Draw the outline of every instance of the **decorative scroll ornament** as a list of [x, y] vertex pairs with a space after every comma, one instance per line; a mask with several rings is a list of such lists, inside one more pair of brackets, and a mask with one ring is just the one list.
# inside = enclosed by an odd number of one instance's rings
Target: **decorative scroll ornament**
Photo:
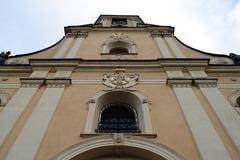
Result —
[[116, 69], [115, 73], [105, 74], [103, 76], [102, 80], [103, 84], [109, 87], [117, 89], [128, 88], [133, 86], [137, 84], [138, 83], [138, 79], [139, 75], [137, 74], [126, 74], [124, 69]]
[[233, 94], [228, 97], [228, 99], [230, 103], [233, 107], [240, 107], [240, 91], [239, 90], [233, 93]]
[[10, 99], [10, 95], [7, 93], [1, 90], [0, 91], [0, 107], [5, 106], [8, 102]]
[[125, 33], [120, 32], [117, 32], [113, 33], [108, 37], [111, 38], [114, 40], [118, 41], [122, 41], [128, 38], [127, 34], [126, 36]]

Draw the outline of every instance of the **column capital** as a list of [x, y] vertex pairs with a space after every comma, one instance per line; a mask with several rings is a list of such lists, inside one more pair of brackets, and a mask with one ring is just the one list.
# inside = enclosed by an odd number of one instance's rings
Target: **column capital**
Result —
[[78, 31], [80, 32], [70, 32], [66, 34], [67, 37], [71, 37], [78, 38], [78, 37], [81, 38], [86, 38], [88, 36], [88, 32]]
[[167, 37], [172, 37], [173, 35], [173, 33], [169, 31], [161, 31], [157, 32], [151, 32], [151, 36], [155, 38], [156, 37], [164, 37], [162, 38]]
[[193, 79], [193, 83], [199, 87], [217, 87], [217, 83], [218, 79], [216, 78], [209, 78], [205, 77], [207, 78], [195, 78]]
[[175, 88], [188, 88], [192, 86], [192, 78], [177, 77], [175, 78], [168, 78], [167, 80], [167, 84]]

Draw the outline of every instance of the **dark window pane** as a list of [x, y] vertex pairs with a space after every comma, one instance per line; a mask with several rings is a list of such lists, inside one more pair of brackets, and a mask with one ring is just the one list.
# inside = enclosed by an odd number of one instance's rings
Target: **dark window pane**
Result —
[[112, 54], [128, 54], [128, 52], [129, 54], [128, 49], [120, 47], [114, 47], [116, 48], [112, 48], [109, 53]]
[[127, 19], [119, 18], [113, 18], [112, 21], [112, 26], [122, 26], [127, 25]]
[[135, 133], [139, 132], [137, 118], [136, 111], [131, 107], [125, 104], [111, 104], [105, 107], [104, 107], [101, 113], [101, 117], [98, 126], [98, 132], [103, 133]]

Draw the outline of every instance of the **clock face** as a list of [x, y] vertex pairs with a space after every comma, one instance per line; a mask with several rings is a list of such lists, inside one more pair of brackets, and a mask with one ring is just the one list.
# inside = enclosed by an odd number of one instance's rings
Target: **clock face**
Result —
[[127, 19], [119, 18], [116, 18], [112, 19], [112, 25], [115, 26], [123, 26], [127, 25]]

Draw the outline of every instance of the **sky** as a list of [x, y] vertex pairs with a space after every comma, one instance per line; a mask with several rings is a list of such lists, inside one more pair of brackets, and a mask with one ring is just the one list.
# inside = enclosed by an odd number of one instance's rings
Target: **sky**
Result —
[[29, 53], [49, 47], [59, 41], [64, 35], [64, 26], [74, 25], [78, 25], [94, 23], [100, 14], [139, 15], [145, 23], [161, 25], [169, 25], [175, 27], [175, 36], [187, 45], [202, 51], [218, 54], [226, 54], [233, 53], [240, 54], [240, 0], [151, 0], [121, 0], [117, 1], [113, 0], [0, 0], [1, 9], [0, 18], [0, 51], [11, 51], [12, 55]]

